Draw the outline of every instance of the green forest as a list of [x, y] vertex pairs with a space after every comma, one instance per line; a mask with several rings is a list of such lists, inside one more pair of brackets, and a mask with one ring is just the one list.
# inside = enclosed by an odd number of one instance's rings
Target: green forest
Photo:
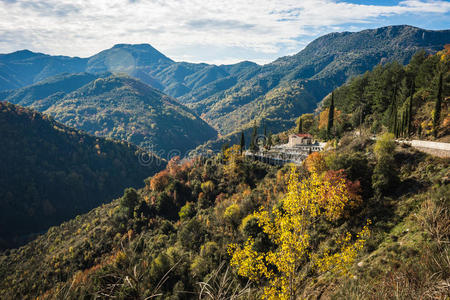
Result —
[[0, 151], [2, 155], [2, 164], [0, 180], [0, 200], [2, 209], [0, 213], [0, 248], [22, 244], [35, 234], [44, 232], [49, 226], [58, 224], [87, 211], [120, 195], [125, 187], [141, 187], [145, 178], [164, 168], [166, 162], [155, 156], [145, 157], [149, 164], [142, 164], [139, 158], [147, 152], [127, 142], [91, 136], [81, 131], [64, 126], [50, 117], [33, 110], [5, 102], [0, 102]]
[[[404, 66], [396, 62], [376, 66], [373, 70], [352, 79], [346, 84], [333, 92], [336, 110], [339, 115], [334, 129], [337, 136], [350, 128], [356, 128], [360, 127], [370, 133], [378, 133], [383, 130], [387, 130], [392, 133], [398, 138], [416, 137], [418, 139], [432, 139], [437, 138], [447, 139], [449, 134], [448, 96], [450, 95], [450, 48], [447, 44], [445, 49], [434, 55], [429, 55], [424, 51], [420, 51], [414, 55], [408, 65]], [[330, 106], [331, 97], [327, 97], [323, 104], [324, 108]], [[327, 109], [320, 118], [326, 119]]]

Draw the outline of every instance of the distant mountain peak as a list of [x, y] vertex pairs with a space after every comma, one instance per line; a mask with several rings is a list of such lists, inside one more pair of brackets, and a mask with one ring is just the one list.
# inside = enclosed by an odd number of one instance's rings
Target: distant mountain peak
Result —
[[147, 55], [150, 54], [155, 57], [157, 58], [161, 58], [172, 62], [172, 60], [163, 54], [151, 45], [147, 43], [137, 44], [132, 44], [120, 43], [115, 45], [111, 48], [104, 51], [109, 51], [115, 49], [120, 49], [132, 51], [134, 53], [142, 53]]
[[7, 61], [15, 60], [19, 60], [26, 59], [37, 56], [45, 56], [45, 54], [34, 52], [31, 51], [27, 49], [23, 49], [25, 50], [19, 50], [11, 53], [5, 54], [0, 54], [0, 60], [9, 60]]
[[154, 47], [147, 43], [136, 44], [120, 43], [119, 44], [115, 44], [112, 48], [132, 48], [146, 50], [151, 49], [156, 50]]

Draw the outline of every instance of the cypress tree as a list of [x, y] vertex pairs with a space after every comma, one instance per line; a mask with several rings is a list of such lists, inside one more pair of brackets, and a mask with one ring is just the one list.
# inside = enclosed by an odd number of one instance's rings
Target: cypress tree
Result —
[[397, 112], [394, 113], [393, 128], [393, 133], [395, 134], [395, 138], [398, 138], [398, 127]]
[[267, 146], [269, 150], [272, 145], [272, 135], [271, 131], [269, 131], [267, 141]]
[[264, 123], [264, 146], [268, 145], [267, 144], [268, 135], [267, 132], [267, 126], [265, 122]]
[[438, 91], [437, 97], [435, 105], [433, 120], [433, 133], [436, 138], [437, 136], [438, 128], [440, 119], [441, 107], [442, 87], [443, 73], [441, 72], [439, 76], [439, 80]]
[[409, 122], [408, 124], [409, 116], [409, 106], [405, 112], [404, 119], [404, 129], [403, 133], [406, 138], [408, 135], [408, 130]]
[[252, 152], [256, 152], [258, 150], [257, 139], [257, 128], [256, 123], [255, 123], [252, 134], [251, 139], [250, 145], [250, 149]]
[[300, 116], [298, 126], [298, 130], [297, 130], [299, 134], [303, 132], [303, 121], [301, 117]]
[[327, 132], [329, 136], [331, 134], [331, 130], [333, 126], [334, 120], [334, 92], [332, 92], [331, 99], [331, 103], [329, 108], [328, 121]]
[[390, 110], [390, 116], [389, 127], [389, 131], [395, 134], [396, 134], [397, 124], [397, 109], [396, 105], [397, 87], [398, 89], [397, 82], [394, 87], [391, 101]]
[[411, 126], [412, 120], [412, 114], [413, 98], [415, 91], [415, 78], [413, 78], [411, 83], [410, 92], [410, 96], [408, 113], [407, 122], [407, 133], [409, 136], [412, 132], [412, 124]]
[[242, 156], [243, 150], [245, 150], [245, 141], [244, 132], [242, 131], [241, 130], [240, 146], [240, 152]]

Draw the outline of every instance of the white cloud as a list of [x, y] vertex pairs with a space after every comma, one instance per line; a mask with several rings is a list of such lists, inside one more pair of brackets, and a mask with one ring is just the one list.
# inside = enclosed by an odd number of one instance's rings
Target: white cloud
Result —
[[118, 43], [149, 43], [172, 58], [177, 59], [192, 57], [191, 61], [199, 61], [204, 56], [206, 61], [216, 62], [223, 56], [224, 62], [245, 59], [262, 61], [288, 53], [297, 52], [304, 44], [306, 40], [323, 33], [361, 24], [371, 23], [378, 18], [416, 14], [447, 14], [450, 10], [450, 3], [446, 1], [429, 1], [411, 0], [401, 1], [395, 6], [362, 5], [326, 0], [177, 0], [97, 0], [93, 1], [77, 0], [0, 0], [0, 53], [8, 52], [24, 48], [47, 53], [82, 56], [88, 56]]

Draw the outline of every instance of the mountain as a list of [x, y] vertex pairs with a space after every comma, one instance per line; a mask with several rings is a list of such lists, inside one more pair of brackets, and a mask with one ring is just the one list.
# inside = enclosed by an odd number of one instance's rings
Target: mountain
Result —
[[28, 50], [23, 50], [8, 54], [0, 54], [0, 91], [16, 89], [39, 82], [47, 78], [65, 73], [77, 73], [84, 72], [98, 74], [110, 72], [115, 73], [124, 73], [139, 79], [145, 83], [174, 97], [182, 96], [202, 86], [224, 78], [235, 80], [241, 73], [258, 67], [255, 63], [247, 62], [230, 65], [216, 66], [202, 63], [198, 64], [182, 62], [175, 62], [148, 44], [118, 44], [87, 58], [83, 58], [60, 56], [52, 56], [40, 53], [34, 53]]
[[[249, 130], [255, 123], [262, 126], [263, 121], [271, 132], [279, 132], [291, 127], [293, 120], [303, 113], [313, 111], [321, 100], [335, 88], [343, 84], [350, 78], [363, 73], [376, 65], [398, 60], [402, 64], [407, 63], [413, 54], [421, 49], [433, 53], [443, 48], [445, 44], [450, 43], [450, 30], [432, 31], [405, 25], [399, 25], [355, 32], [332, 33], [318, 38], [297, 54], [280, 58], [269, 64], [262, 66], [249, 62], [243, 62], [231, 65], [216, 65], [175, 62], [147, 44], [134, 45], [120, 44], [88, 58], [51, 57], [47, 55], [25, 51], [0, 55], [0, 90], [10, 88], [12, 82], [23, 86], [55, 73], [55, 66], [59, 66], [61, 72], [76, 72], [87, 71], [98, 75], [105, 72], [125, 73], [179, 100], [219, 132], [221, 136], [235, 136], [242, 130]], [[22, 78], [23, 72], [23, 65], [29, 66], [26, 78]], [[212, 143], [221, 144], [222, 138]]]
[[217, 136], [216, 131], [189, 110], [172, 98], [131, 77], [124, 75], [111, 75], [111, 73], [103, 73], [95, 75], [88, 73], [62, 74], [20, 89], [0, 92], [0, 99], [16, 104], [29, 106], [39, 111], [52, 115], [58, 120], [65, 124], [99, 136], [106, 136], [126, 140], [140, 146], [149, 147], [156, 151], [165, 151], [164, 155], [173, 150], [177, 153], [183, 154], [187, 151]]
[[83, 72], [86, 68], [86, 59], [76, 57], [58, 56], [52, 56], [40, 53], [34, 53], [28, 50], [23, 50], [8, 54], [0, 54], [0, 90], [17, 89], [40, 81], [50, 77], [64, 73], [78, 73]]
[[[0, 150], [2, 157], [0, 172], [0, 248], [21, 244], [31, 235], [42, 231], [109, 201], [121, 194], [125, 187], [133, 186], [138, 187], [143, 186], [143, 180], [164, 167], [166, 162], [155, 156], [149, 156], [139, 148], [129, 143], [91, 136], [81, 131], [67, 127], [55, 121], [50, 117], [30, 109], [0, 101]], [[143, 164], [141, 157], [148, 163]]]
[[[43, 80], [35, 84], [26, 87], [13, 90], [0, 91], [0, 99], [16, 104], [24, 106], [32, 106], [39, 110], [45, 110], [65, 95], [81, 87], [100, 77], [86, 72], [82, 73], [69, 74], [69, 73], [57, 75]], [[104, 74], [104, 76], [108, 76], [108, 74]]]
[[414, 53], [422, 49], [430, 53], [440, 50], [450, 42], [450, 30], [434, 31], [422, 29], [410, 26], [402, 25], [355, 32], [332, 33], [321, 37], [308, 44], [306, 48], [294, 55], [280, 58], [270, 64], [260, 67], [251, 78], [240, 80], [230, 87], [224, 84], [222, 89], [218, 88], [214, 94], [210, 93], [198, 97], [194, 100], [181, 97], [180, 100], [199, 114], [223, 135], [230, 133], [240, 128], [249, 128], [254, 121], [259, 122], [264, 118], [272, 131], [277, 132], [284, 129], [278, 125], [270, 127], [270, 123], [291, 122], [302, 113], [312, 112], [320, 100], [335, 88], [341, 85], [353, 76], [361, 74], [378, 64], [393, 61], [397, 61], [403, 64], [407, 63]]
[[95, 135], [112, 137], [128, 141], [144, 147], [150, 147], [156, 151], [164, 151], [160, 155], [165, 155], [169, 152], [183, 154], [187, 151], [217, 136], [216, 131], [189, 110], [172, 98], [131, 77], [121, 76], [111, 76], [104, 78], [99, 78], [76, 90], [67, 94], [52, 105], [45, 109], [44, 112], [53, 116], [58, 120], [70, 126], [84, 130]]

